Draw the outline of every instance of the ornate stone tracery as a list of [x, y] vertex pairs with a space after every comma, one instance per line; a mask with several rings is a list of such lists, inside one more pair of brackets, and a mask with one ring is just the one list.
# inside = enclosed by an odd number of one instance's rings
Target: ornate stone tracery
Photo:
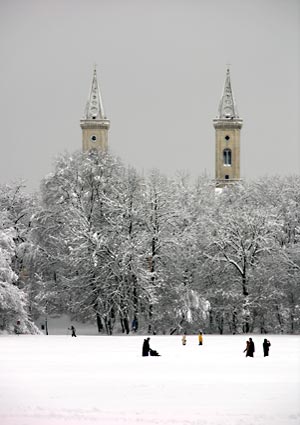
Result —
[[219, 106], [218, 115], [217, 119], [228, 119], [239, 118], [237, 109], [232, 89], [231, 87], [230, 72], [229, 68], [227, 68], [226, 77], [225, 81], [222, 95]]
[[96, 67], [94, 67], [93, 77], [90, 91], [85, 110], [83, 118], [84, 120], [95, 119], [106, 119], [103, 106], [101, 94], [98, 82], [97, 75]]

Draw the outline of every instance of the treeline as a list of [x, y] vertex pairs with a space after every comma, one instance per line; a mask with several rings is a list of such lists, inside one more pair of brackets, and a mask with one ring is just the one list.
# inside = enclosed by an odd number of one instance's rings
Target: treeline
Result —
[[87, 154], [77, 153], [71, 156], [63, 155], [57, 161], [54, 172], [43, 180], [38, 196], [27, 195], [22, 184], [0, 185], [0, 329], [12, 331], [18, 322], [19, 332], [38, 332], [33, 323], [38, 317], [68, 313], [73, 319], [94, 322], [100, 332], [106, 333], [135, 331], [155, 333], [196, 332], [200, 329], [208, 333], [276, 332], [295, 333], [300, 331], [300, 176], [266, 178], [241, 184], [216, 192], [213, 183], [204, 177], [192, 182], [184, 174], [170, 180], [155, 170], [143, 178], [133, 169], [126, 168], [117, 158], [109, 154]]

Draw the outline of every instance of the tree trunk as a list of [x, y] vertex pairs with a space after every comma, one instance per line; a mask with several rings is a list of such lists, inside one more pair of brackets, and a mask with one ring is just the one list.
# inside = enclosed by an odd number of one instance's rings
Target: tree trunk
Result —
[[247, 304], [248, 304], [248, 294], [249, 296], [247, 285], [246, 274], [246, 270], [244, 266], [244, 272], [242, 276], [242, 280], [243, 294], [245, 298], [244, 305], [246, 305], [246, 313], [244, 317], [243, 330], [244, 333], [249, 333], [250, 327], [250, 317]]
[[134, 313], [133, 322], [134, 326], [131, 327], [134, 329], [132, 329], [135, 333], [138, 329], [139, 324], [138, 321], [138, 303], [137, 284], [137, 279], [135, 275], [132, 276], [133, 284], [133, 307]]
[[290, 301], [291, 299], [290, 306], [290, 331], [292, 335], [294, 332], [294, 324], [295, 314], [294, 316], [295, 306], [294, 297], [293, 293], [290, 293]]
[[291, 334], [295, 333], [294, 332], [294, 316], [293, 312], [291, 312], [290, 317], [290, 326]]
[[260, 326], [260, 330], [261, 334], [266, 334], [265, 324], [264, 315], [261, 316]]
[[96, 319], [98, 332], [99, 333], [103, 330], [103, 326], [100, 315], [97, 311], [96, 315]]
[[236, 309], [234, 309], [232, 315], [232, 333], [235, 335], [237, 331], [237, 313]]
[[213, 333], [214, 329], [214, 325], [213, 321], [214, 323], [213, 313], [211, 309], [209, 311], [209, 325], [210, 333]]
[[220, 335], [222, 335], [224, 330], [224, 319], [222, 314], [221, 316], [219, 312], [217, 319], [218, 328]]
[[129, 326], [129, 322], [127, 318], [125, 317], [120, 319], [121, 323], [122, 333], [130, 334], [129, 333], [130, 331]]
[[278, 323], [279, 321], [280, 329], [280, 333], [283, 333], [283, 323], [280, 312], [278, 305], [276, 305], [277, 317]]
[[244, 296], [248, 296], [249, 295], [247, 285], [246, 276], [244, 273], [242, 276], [242, 280], [243, 294]]
[[111, 319], [107, 319], [107, 317], [105, 317], [104, 322], [105, 322], [105, 326], [107, 335], [112, 335], [112, 332]]

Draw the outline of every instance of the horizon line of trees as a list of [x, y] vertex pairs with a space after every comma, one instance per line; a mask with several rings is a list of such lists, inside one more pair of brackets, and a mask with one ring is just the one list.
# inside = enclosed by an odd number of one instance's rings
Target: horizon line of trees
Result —
[[40, 192], [34, 195], [27, 194], [22, 183], [0, 185], [0, 331], [27, 333], [40, 332], [34, 323], [38, 318], [67, 313], [74, 320], [94, 322], [99, 332], [142, 332], [171, 334], [177, 332], [238, 333], [258, 332], [299, 333], [300, 326], [300, 176], [270, 177], [236, 184], [217, 193], [212, 182], [203, 176], [193, 183], [184, 173], [170, 179], [153, 169], [146, 177], [140, 175], [132, 168], [127, 168], [114, 155], [93, 152], [86, 154], [61, 155], [57, 160], [54, 171], [42, 181]]

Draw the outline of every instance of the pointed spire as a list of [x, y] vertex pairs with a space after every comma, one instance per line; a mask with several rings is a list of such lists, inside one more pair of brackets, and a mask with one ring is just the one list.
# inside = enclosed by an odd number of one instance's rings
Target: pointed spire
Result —
[[219, 106], [218, 115], [217, 119], [237, 119], [239, 118], [236, 104], [231, 86], [230, 73], [229, 66], [227, 69], [225, 81], [222, 95]]
[[94, 65], [93, 77], [90, 91], [83, 118], [85, 120], [101, 120], [106, 119], [100, 90], [97, 77], [96, 65]]

